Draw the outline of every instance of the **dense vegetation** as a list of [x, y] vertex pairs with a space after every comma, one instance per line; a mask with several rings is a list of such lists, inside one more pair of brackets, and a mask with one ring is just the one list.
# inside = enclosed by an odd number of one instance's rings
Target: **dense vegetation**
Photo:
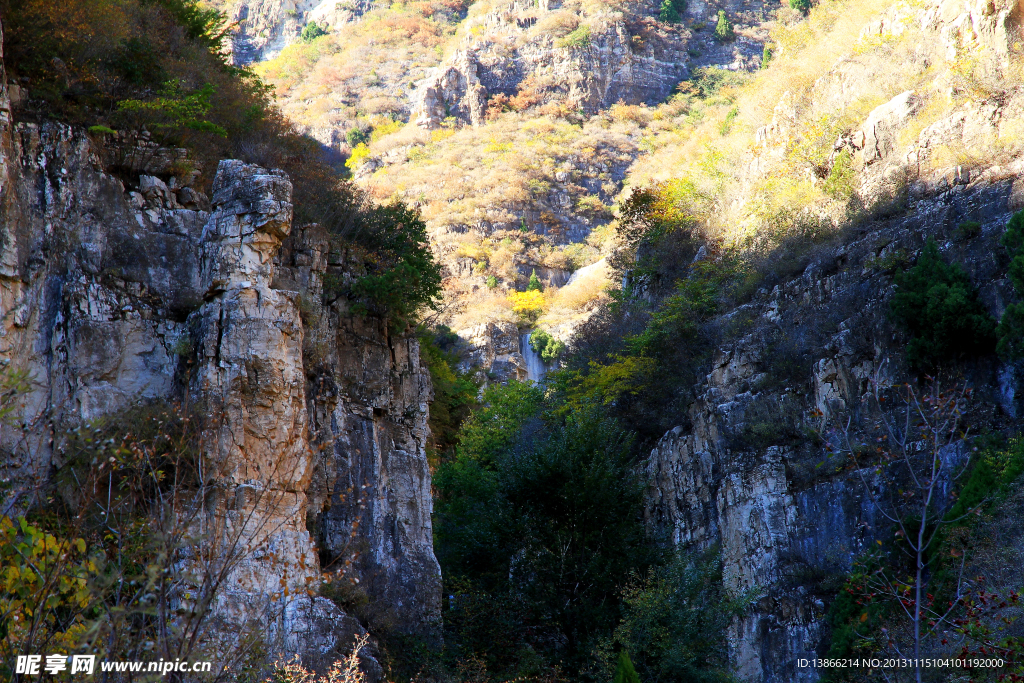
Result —
[[[335, 247], [348, 253], [361, 275], [344, 293], [404, 325], [416, 309], [433, 301], [440, 288], [440, 273], [429, 251], [423, 224], [418, 215], [398, 205], [374, 206], [341, 175], [316, 141], [297, 133], [274, 106], [270, 89], [252, 72], [228, 65], [223, 49], [227, 22], [221, 14], [193, 0], [74, 0], [58, 3], [51, 0], [4, 0], [0, 5], [4, 21], [4, 55], [10, 81], [24, 84], [28, 99], [19, 106], [17, 116], [22, 119], [58, 120], [89, 127], [98, 145], [114, 150], [119, 143], [109, 137], [116, 131], [129, 134], [146, 128], [159, 143], [189, 149], [189, 167], [170, 170], [186, 177], [193, 169], [200, 172], [200, 183], [208, 189], [220, 158], [235, 158], [285, 170], [293, 183], [296, 222], [322, 224], [335, 239]], [[116, 168], [123, 154], [113, 154], [115, 170], [131, 176], [133, 168]]]
[[890, 305], [893, 318], [911, 337], [906, 350], [907, 361], [913, 366], [925, 370], [933, 370], [941, 363], [988, 353], [994, 350], [996, 322], [979, 303], [977, 291], [962, 268], [956, 264], [950, 265], [941, 259], [935, 240], [929, 237], [914, 267], [896, 276], [897, 290], [891, 298]]
[[668, 552], [646, 535], [640, 516], [642, 488], [636, 464], [635, 438], [600, 406], [583, 407], [565, 415], [560, 399], [546, 396], [537, 385], [513, 382], [484, 392], [484, 406], [463, 424], [456, 449], [442, 460], [436, 474], [435, 543], [445, 582], [445, 657], [436, 666], [457, 668], [472, 663], [478, 674], [499, 679], [521, 676], [561, 680], [609, 680], [620, 656], [631, 657], [649, 681], [721, 680], [725, 669], [724, 630], [737, 605], [723, 594], [717, 556], [699, 557]]
[[[547, 387], [514, 382], [486, 389], [480, 405], [464, 421], [447, 449], [438, 452], [435, 476], [435, 546], [445, 583], [445, 650], [439, 659], [399, 663], [397, 667], [435, 667], [435, 672], [472, 670], [475, 677], [499, 680], [522, 676], [555, 680], [607, 681], [617, 676], [646, 681], [728, 680], [724, 629], [745, 602], [724, 592], [718, 554], [671, 550], [642, 525], [642, 482], [638, 466], [650, 443], [683, 415], [690, 388], [720, 333], [711, 325], [716, 313], [741, 293], [748, 266], [701, 235], [686, 207], [689, 196], [686, 187], [664, 186], [636, 192], [623, 209], [617, 232], [628, 250], [616, 267], [632, 262], [626, 289], [566, 349], [543, 330], [532, 335], [536, 350], [548, 361], [560, 355], [564, 367], [551, 373]], [[448, 389], [457, 385], [445, 380], [440, 415], [455, 414], [449, 406], [470, 406], [475, 386], [462, 384], [459, 396]], [[442, 329], [432, 338], [443, 345], [448, 332]]]
[[634, 191], [621, 207], [616, 231], [621, 248], [611, 260], [616, 279], [625, 282], [608, 307], [590, 319], [574, 342], [573, 352], [563, 358], [564, 370], [551, 378], [551, 385], [570, 412], [590, 403], [604, 407], [640, 436], [646, 446], [684, 419], [693, 386], [704, 369], [720, 332], [712, 323], [715, 315], [744, 294], [750, 264], [704, 236], [692, 211], [694, 188], [685, 182], [673, 182]]

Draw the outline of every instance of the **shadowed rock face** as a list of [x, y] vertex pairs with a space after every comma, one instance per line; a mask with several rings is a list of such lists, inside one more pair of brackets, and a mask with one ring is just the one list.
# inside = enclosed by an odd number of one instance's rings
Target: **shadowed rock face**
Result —
[[[760, 589], [761, 599], [731, 630], [732, 655], [742, 678], [749, 681], [813, 681], [822, 672], [795, 668], [797, 658], [824, 656], [829, 643], [825, 606], [857, 556], [891, 530], [866, 489], [881, 492], [893, 479], [855, 468], [848, 458], [836, 459], [822, 444], [841, 417], [852, 413], [854, 440], [870, 435], [871, 382], [902, 383], [917, 377], [903, 362], [907, 340], [888, 314], [894, 272], [913, 262], [928, 237], [934, 238], [945, 261], [960, 264], [978, 289], [982, 305], [996, 320], [1016, 297], [1006, 276], [1006, 252], [998, 242], [1012, 213], [1024, 207], [1024, 158], [1015, 152], [963, 166], [939, 167], [937, 151], [945, 145], [980, 150], [994, 149], [1006, 122], [1020, 120], [1020, 92], [1000, 102], [965, 99], [941, 119], [908, 136], [922, 95], [906, 90], [876, 107], [835, 141], [829, 164], [844, 152], [857, 170], [857, 193], [864, 206], [885, 208], [850, 228], [837, 244], [819, 247], [788, 275], [781, 275], [746, 304], [723, 315], [717, 324], [739, 330], [719, 346], [691, 405], [649, 455], [647, 520], [671, 544], [721, 545], [726, 583], [735, 590]], [[1020, 28], [1017, 0], [969, 5], [943, 0], [921, 8], [894, 6], [860, 32], [864, 39], [920, 26], [917, 64], [952, 63], [965, 45], [977, 40], [980, 73], [997, 73], [1008, 65]], [[974, 430], [1014, 428], [1021, 412], [1018, 367], [989, 357], [962, 362], [957, 369], [974, 390], [970, 419]], [[814, 116], [855, 98], [892, 67], [884, 62], [867, 68], [856, 60], [840, 61], [813, 85], [809, 110]], [[785, 96], [756, 136], [762, 154], [782, 155], [802, 115]], [[943, 461], [962, 462], [966, 453], [961, 441], [940, 451]], [[975, 221], [981, 227], [968, 235], [957, 227]], [[758, 160], [746, 170], [757, 179]]]
[[[327, 599], [306, 594], [321, 578], [320, 556], [352, 562], [349, 577], [363, 587], [375, 614], [392, 616], [388, 625], [429, 636], [437, 633], [440, 605], [440, 572], [432, 550], [430, 479], [425, 453], [430, 382], [414, 338], [391, 335], [384, 320], [352, 317], [343, 301], [324, 307], [314, 321], [303, 321], [299, 304], [303, 298], [318, 302], [326, 260], [326, 237], [314, 227], [292, 230], [291, 183], [283, 173], [235, 161], [220, 162], [209, 200], [186, 179], [155, 176], [161, 171], [138, 167], [138, 187], [129, 187], [109, 172], [84, 132], [58, 124], [35, 125], [13, 122], [0, 69], [0, 363], [28, 371], [32, 387], [18, 399], [15, 424], [0, 424], [0, 477], [14, 484], [2, 509], [22, 510], [65, 462], [61, 450], [65, 430], [147, 400], [168, 400], [200, 407], [204, 423], [202, 459], [207, 488], [204, 515], [194, 523], [209, 544], [240, 537], [240, 548], [217, 604], [217, 618], [227, 632], [258, 616], [266, 626], [271, 647], [322, 661], [364, 628]], [[196, 557], [186, 551], [182, 568]], [[358, 487], [361, 501], [348, 495]]]
[[[806, 434], [819, 432], [827, 441], [838, 416], [855, 409], [854, 441], [869, 433], [871, 380], [899, 383], [913, 378], [901, 360], [906, 341], [887, 316], [893, 274], [876, 266], [880, 258], [899, 249], [912, 256], [930, 235], [937, 240], [946, 260], [962, 264], [978, 288], [984, 307], [997, 318], [1011, 296], [998, 243], [1015, 203], [1012, 188], [1024, 164], [1002, 176], [919, 195], [902, 217], [868, 224], [847, 242], [819, 252], [800, 274], [761, 294], [726, 318], [750, 320], [741, 335], [720, 346], [682, 426], [666, 433], [648, 457], [647, 521], [658, 535], [676, 545], [721, 546], [726, 584], [735, 591], [757, 589], [761, 595], [749, 613], [735, 623], [730, 636], [733, 656], [743, 681], [817, 681], [817, 671], [795, 668], [796, 659], [823, 656], [828, 643], [825, 602], [833, 595], [820, 582], [849, 573], [855, 558], [891, 530], [864, 483], [878, 496], [893, 479], [877, 475], [873, 466], [859, 473]], [[1020, 411], [1015, 370], [990, 358], [964, 365], [965, 379], [976, 389], [969, 421], [995, 429], [1005, 428]], [[767, 379], [783, 354], [797, 354], [796, 371], [783, 381]], [[956, 226], [968, 219], [982, 223], [980, 235], [966, 241], [956, 236]], [[967, 452], [960, 441], [945, 448], [940, 456], [950, 463], [963, 463]], [[948, 499], [950, 483], [943, 481], [938, 499]]]
[[528, 375], [526, 362], [520, 350], [519, 331], [516, 324], [508, 322], [490, 322], [457, 332], [465, 347], [460, 350], [461, 358], [458, 368], [461, 372], [475, 371], [477, 380], [485, 386], [490, 379], [501, 381], [512, 379], [520, 381], [526, 380]]

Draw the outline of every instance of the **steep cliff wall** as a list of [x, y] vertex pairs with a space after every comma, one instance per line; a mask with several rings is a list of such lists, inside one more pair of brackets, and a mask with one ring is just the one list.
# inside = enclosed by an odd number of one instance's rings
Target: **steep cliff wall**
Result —
[[[440, 572], [432, 551], [430, 477], [425, 455], [430, 381], [414, 339], [391, 334], [383, 320], [354, 317], [342, 301], [323, 308], [317, 286], [330, 264], [326, 239], [310, 240], [317, 228], [292, 231], [291, 183], [283, 173], [229, 160], [220, 163], [209, 199], [188, 178], [165, 174], [167, 153], [142, 138], [125, 142], [138, 152], [120, 178], [109, 170], [103, 144], [66, 125], [18, 123], [11, 110], [0, 70], [0, 238], [3, 250], [0, 277], [0, 357], [4, 366], [29, 373], [30, 388], [18, 398], [14, 423], [0, 425], [1, 477], [12, 486], [3, 510], [31, 505], [66, 459], [62, 449], [67, 430], [150, 399], [182, 402], [199, 409], [203, 420], [201, 466], [207, 513], [193, 525], [206, 543], [240, 544], [216, 609], [235, 626], [257, 617], [267, 623], [272, 647], [316, 655], [327, 654], [360, 627], [331, 602], [308, 592], [320, 583], [320, 558], [352, 564], [346, 580], [361, 585], [376, 612], [396, 615], [392, 623], [375, 624], [428, 635], [436, 632], [440, 598]], [[311, 300], [323, 310], [313, 330], [299, 312]]]
[[[747, 681], [813, 681], [824, 672], [796, 666], [797, 659], [824, 655], [830, 640], [825, 614], [838, 581], [852, 568], [852, 561], [891, 529], [863, 483], [879, 493], [891, 479], [871, 469], [859, 470], [827, 448], [830, 433], [852, 414], [852, 431], [860, 439], [870, 431], [872, 382], [899, 383], [915, 378], [903, 359], [907, 341], [888, 314], [895, 273], [912, 263], [928, 237], [934, 237], [945, 260], [962, 265], [979, 291], [983, 308], [997, 320], [1015, 296], [1006, 276], [1007, 259], [998, 242], [1012, 213], [1024, 207], [1024, 161], [1018, 144], [1024, 101], [1015, 70], [1021, 35], [1018, 2], [963, 4], [948, 0], [921, 5], [893, 5], [860, 29], [859, 45], [907, 45], [906, 59], [896, 68], [886, 51], [861, 50], [838, 60], [801, 93], [785, 92], [766, 125], [759, 128], [738, 169], [737, 204], [755, 204], [774, 170], [783, 168], [808, 121], [825, 120], [852, 102], [872, 102], [829, 138], [821, 168], [804, 167], [811, 183], [820, 185], [843, 158], [853, 195], [838, 219], [821, 209], [821, 220], [848, 226], [830, 243], [789, 265], [750, 301], [717, 321], [733, 337], [716, 350], [711, 368], [679, 426], [664, 435], [648, 459], [648, 523], [675, 544], [721, 545], [727, 584], [736, 591], [756, 590], [760, 596], [750, 612], [733, 626], [731, 649], [739, 675]], [[1018, 367], [989, 357], [961, 364], [959, 378], [975, 389], [968, 422], [974, 430], [1011, 428], [1021, 414]], [[963, 442], [950, 445], [941, 455], [951, 463], [965, 460]], [[880, 90], [877, 84], [885, 78], [905, 79]]]
[[[589, 115], [619, 102], [656, 104], [665, 100], [679, 82], [689, 77], [692, 66], [714, 65], [732, 69], [752, 68], [759, 64], [764, 37], [755, 30], [743, 31], [735, 42], [720, 43], [710, 38], [710, 30], [700, 34], [693, 26], [704, 27], [703, 21], [691, 22], [689, 27], [657, 22], [645, 13], [656, 14], [655, 8], [642, 2], [628, 8], [609, 8], [588, 17], [579, 7], [543, 2], [512, 2], [495, 8], [478, 21], [469, 21], [471, 35], [418, 91], [413, 119], [420, 127], [435, 128], [449, 115], [478, 126], [485, 121], [488, 99], [496, 95], [516, 96], [524, 93], [540, 102], [560, 101]], [[764, 11], [762, 3], [750, 2], [729, 6], [730, 13]], [[691, 17], [702, 19], [706, 6], [691, 7]]]
[[[1012, 298], [999, 239], [1013, 210], [1021, 208], [1020, 187], [1024, 161], [1018, 160], [975, 178], [921, 178], [900, 217], [865, 223], [838, 243], [809, 256], [802, 273], [782, 281], [719, 321], [746, 331], [720, 347], [684, 423], [664, 436], [646, 462], [650, 483], [647, 514], [649, 523], [676, 544], [721, 545], [727, 586], [737, 591], [756, 590], [761, 594], [750, 613], [734, 625], [732, 649], [739, 675], [746, 681], [816, 681], [821, 672], [796, 667], [796, 659], [823, 655], [827, 645], [826, 604], [831, 595], [826, 579], [848, 573], [854, 559], [890, 528], [863, 485], [862, 474], [877, 494], [886, 481], [872, 468], [859, 472], [807, 435], [818, 432], [826, 438], [849, 413], [861, 416], [852, 424], [855, 435], [867, 433], [872, 381], [899, 382], [913, 378], [902, 359], [906, 340], [887, 316], [896, 258], [911, 260], [929, 236], [936, 238], [945, 259], [962, 265], [979, 289], [984, 308], [997, 319]], [[976, 390], [968, 420], [974, 430], [1007, 428], [1021, 412], [1017, 368], [988, 358], [963, 366], [964, 379]], [[966, 236], [956, 227], [970, 220], [982, 224], [978, 236]], [[954, 443], [943, 456], [962, 462], [965, 448]]]

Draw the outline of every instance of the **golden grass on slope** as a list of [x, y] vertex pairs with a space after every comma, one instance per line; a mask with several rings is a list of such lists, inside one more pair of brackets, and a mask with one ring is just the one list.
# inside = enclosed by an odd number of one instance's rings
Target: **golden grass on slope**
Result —
[[446, 299], [459, 303], [450, 314], [446, 316], [443, 322], [455, 330], [463, 330], [487, 321], [502, 322], [517, 322], [517, 316], [513, 313], [507, 290], [500, 288], [490, 289], [485, 286], [470, 285], [460, 282], [446, 283]]
[[[598, 227], [610, 218], [610, 200], [618, 193], [620, 176], [638, 152], [638, 143], [650, 114], [646, 107], [621, 107], [580, 125], [549, 115], [534, 116], [527, 112], [504, 112], [480, 127], [453, 127], [428, 133], [411, 125], [370, 145], [371, 155], [386, 155], [404, 150], [407, 161], [381, 168], [362, 182], [379, 201], [398, 198], [418, 204], [430, 230], [436, 253], [463, 277], [445, 283], [453, 296], [456, 290], [466, 307], [448, 323], [454, 328], [469, 326], [491, 318], [506, 319], [512, 314], [504, 303], [483, 285], [488, 277], [495, 277], [502, 288], [521, 288], [535, 265], [571, 272], [600, 258], [608, 230], [597, 230], [592, 243], [567, 244], [563, 217], [585, 218]], [[573, 298], [572, 304], [561, 304], [564, 315], [574, 315], [580, 303]], [[591, 288], [588, 295], [600, 296], [600, 288]]]
[[[513, 111], [479, 127], [463, 127], [442, 138], [411, 149], [408, 162], [379, 169], [365, 184], [376, 197], [384, 199], [396, 196], [421, 203], [424, 216], [430, 224], [479, 226], [487, 230], [494, 228], [518, 228], [524, 220], [530, 229], [545, 224], [545, 230], [558, 232], [558, 224], [543, 216], [560, 210], [558, 191], [562, 190], [573, 204], [590, 193], [582, 184], [588, 181], [609, 184], [608, 198], [618, 191], [611, 168], [627, 166], [636, 154], [641, 129], [634, 121], [597, 118], [581, 126], [548, 116], [533, 118]], [[409, 144], [418, 133], [411, 127], [371, 148], [371, 153], [389, 149], [396, 141]], [[598, 213], [600, 208], [590, 199], [587, 211]]]
[[[768, 235], [783, 235], [801, 223], [840, 224], [848, 217], [847, 198], [824, 192], [835, 140], [857, 128], [874, 108], [906, 90], [914, 90], [924, 103], [899, 137], [902, 148], [915, 142], [925, 128], [949, 115], [953, 108], [1020, 84], [1019, 76], [999, 82], [986, 75], [974, 57], [961, 56], [952, 64], [942, 64], [921, 50], [922, 33], [915, 15], [925, 4], [919, 2], [895, 4], [885, 0], [827, 0], [816, 6], [806, 21], [773, 27], [774, 58], [768, 67], [738, 83], [726, 83], [713, 97], [701, 99], [683, 95], [657, 109], [641, 146], [650, 152], [632, 166], [626, 189], [672, 178], [685, 178], [708, 199], [700, 209], [711, 231], [729, 242], [745, 242]], [[928, 163], [979, 163], [963, 149], [937, 152]], [[1009, 136], [999, 135], [1005, 146], [1012, 145]], [[872, 21], [876, 30], [861, 32]], [[888, 20], [884, 27], [876, 22], [885, 15]]]
[[343, 26], [338, 30], [308, 43], [298, 42], [286, 48], [275, 58], [256, 66], [257, 73], [276, 90], [283, 112], [300, 125], [316, 128], [334, 128], [343, 130], [352, 126], [358, 117], [373, 114], [387, 114], [404, 119], [408, 117], [409, 97], [415, 82], [427, 75], [428, 71], [439, 63], [444, 44], [454, 35], [458, 15], [466, 8], [461, 0], [434, 0], [426, 2], [397, 3], [370, 11], [357, 21]]
[[556, 325], [585, 311], [589, 310], [597, 303], [608, 300], [607, 290], [611, 282], [609, 278], [610, 272], [604, 260], [595, 263], [571, 282], [560, 288], [549, 290], [547, 298], [547, 311], [541, 320], [547, 324]]
[[489, 288], [481, 282], [461, 280], [450, 280], [446, 282], [446, 298], [459, 303], [445, 318], [445, 323], [456, 330], [465, 329], [486, 321], [535, 322], [546, 328], [559, 327], [579, 321], [591, 313], [597, 306], [610, 300], [607, 290], [610, 284], [609, 270], [604, 261], [598, 261], [590, 266], [582, 275], [563, 287], [547, 287], [531, 305], [540, 305], [541, 311], [539, 319], [533, 313], [525, 319], [521, 312], [517, 313], [516, 306], [521, 305], [523, 296], [513, 288], [501, 287]]

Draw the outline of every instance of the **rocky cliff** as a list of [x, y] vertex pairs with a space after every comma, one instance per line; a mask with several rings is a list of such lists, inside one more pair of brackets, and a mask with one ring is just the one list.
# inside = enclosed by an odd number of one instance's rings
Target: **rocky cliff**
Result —
[[[850, 571], [854, 559], [889, 529], [864, 482], [876, 493], [886, 485], [874, 468], [859, 470], [827, 448], [837, 429], [852, 415], [852, 431], [863, 439], [870, 431], [872, 386], [914, 379], [903, 359], [906, 340], [888, 315], [894, 273], [913, 261], [929, 236], [936, 240], [945, 260], [962, 265], [979, 291], [984, 308], [997, 320], [1013, 297], [999, 240], [1012, 213], [1023, 207], [1024, 159], [1016, 149], [998, 141], [1012, 138], [1022, 112], [1018, 89], [998, 98], [955, 97], [955, 88], [964, 86], [952, 70], [944, 73], [952, 86], [948, 110], [929, 125], [912, 126], [922, 100], [915, 90], [898, 93], [838, 136], [829, 165], [845, 150], [857, 168], [858, 198], [874, 209], [841, 235], [798, 260], [747, 303], [718, 320], [723, 329], [742, 330], [716, 349], [710, 371], [678, 427], [664, 435], [646, 462], [649, 479], [647, 518], [651, 527], [675, 543], [722, 547], [726, 583], [735, 591], [756, 591], [754, 609], [733, 625], [731, 648], [740, 677], [749, 681], [813, 681], [824, 672], [795, 666], [797, 659], [824, 655], [829, 641], [826, 613], [835, 580]], [[920, 29], [916, 52], [921, 64], [956, 64], [966, 48], [976, 50], [978, 76], [1007, 69], [1020, 32], [1015, 3], [969, 6], [947, 1], [921, 9], [895, 8], [883, 19], [864, 28], [861, 37]], [[969, 421], [974, 429], [1005, 429], [1021, 414], [1018, 367], [989, 358], [964, 365], [959, 379], [976, 389]], [[817, 112], [869, 90], [865, 73], [884, 73], [884, 67], [861, 57], [858, 62], [841, 60], [813, 86], [810, 108]], [[758, 177], [793, 139], [796, 109], [785, 100], [776, 107], [774, 121], [756, 133], [760, 148], [746, 167], [747, 179]], [[993, 156], [970, 155], [961, 165], [942, 166], [943, 149], [994, 150]], [[941, 457], [963, 462], [966, 450], [962, 442], [951, 444]]]
[[334, 0], [258, 0], [254, 2], [241, 0], [227, 3], [222, 7], [233, 29], [231, 36], [231, 52], [233, 64], [244, 65], [269, 59], [277, 55], [283, 49], [300, 38], [302, 30], [309, 22], [315, 22], [323, 28], [335, 27], [357, 19], [370, 8], [372, 3], [361, 0], [348, 0], [341, 2]]
[[[746, 321], [748, 333], [719, 348], [696, 402], [690, 406], [686, 424], [667, 433], [649, 456], [648, 522], [676, 544], [721, 545], [727, 586], [737, 591], [759, 591], [753, 611], [734, 625], [732, 648], [739, 674], [746, 681], [817, 680], [820, 672], [796, 667], [796, 659], [819, 657], [827, 644], [826, 601], [832, 596], [825, 579], [849, 573], [853, 560], [889, 528], [863, 486], [861, 474], [878, 487], [873, 467], [859, 473], [806, 435], [818, 431], [825, 439], [853, 409], [867, 420], [871, 382], [897, 382], [912, 379], [902, 361], [904, 340], [887, 315], [893, 273], [885, 268], [885, 256], [898, 252], [912, 257], [929, 235], [938, 239], [947, 260], [963, 264], [978, 287], [987, 310], [998, 317], [1009, 300], [1005, 264], [992, 257], [1009, 216], [1013, 175], [991, 182], [952, 186], [944, 192], [920, 198], [906, 216], [867, 225], [848, 241], [816, 254], [800, 275], [780, 283], [721, 322]], [[967, 380], [977, 390], [974, 427], [1004, 428], [1020, 413], [1018, 381], [1013, 367], [988, 362], [969, 367]], [[982, 223], [981, 235], [968, 241], [957, 237], [956, 226], [968, 220]], [[854, 423], [854, 430], [864, 435], [868, 425]]]
[[[165, 400], [199, 409], [203, 426], [200, 459], [206, 514], [190, 523], [206, 547], [236, 547], [216, 612], [236, 627], [256, 618], [267, 624], [271, 649], [327, 656], [362, 627], [315, 591], [323, 571], [336, 571], [363, 592], [371, 625], [427, 635], [437, 634], [441, 575], [432, 551], [430, 481], [425, 452], [431, 384], [414, 339], [392, 334], [383, 320], [353, 316], [343, 301], [321, 305], [319, 284], [329, 267], [341, 278], [345, 265], [332, 258], [325, 235], [314, 226], [292, 227], [291, 183], [283, 173], [229, 160], [219, 163], [210, 198], [192, 184], [195, 175], [173, 176], [165, 162], [180, 152], [159, 149], [143, 137], [100, 142], [67, 125], [21, 123], [12, 113], [0, 64], [0, 220], [3, 255], [0, 276], [0, 360], [6, 368], [27, 372], [30, 386], [17, 400], [14, 424], [1, 426], [2, 478], [11, 486], [4, 509], [25, 509], [66, 462], [62, 448], [68, 430], [147, 401]], [[199, 555], [185, 553], [183, 567], [194, 566]], [[313, 301], [317, 316], [303, 318]]]
[[[644, 3], [629, 7], [609, 7], [590, 15], [577, 5], [540, 1], [503, 4], [479, 19], [466, 22], [472, 26], [466, 39], [417, 94], [413, 119], [419, 126], [432, 129], [449, 115], [476, 126], [484, 122], [489, 99], [498, 95], [527, 97], [533, 102], [564, 102], [567, 107], [591, 115], [614, 104], [663, 103], [679, 82], [689, 77], [692, 66], [716, 65], [735, 70], [758, 66], [765, 37], [755, 29], [743, 30], [737, 40], [726, 43], [715, 42], [704, 28], [706, 5], [695, 5], [689, 9], [689, 26], [661, 23], [646, 15], [656, 9]], [[756, 3], [737, 3], [727, 8], [732, 14], [763, 10], [763, 5]]]

